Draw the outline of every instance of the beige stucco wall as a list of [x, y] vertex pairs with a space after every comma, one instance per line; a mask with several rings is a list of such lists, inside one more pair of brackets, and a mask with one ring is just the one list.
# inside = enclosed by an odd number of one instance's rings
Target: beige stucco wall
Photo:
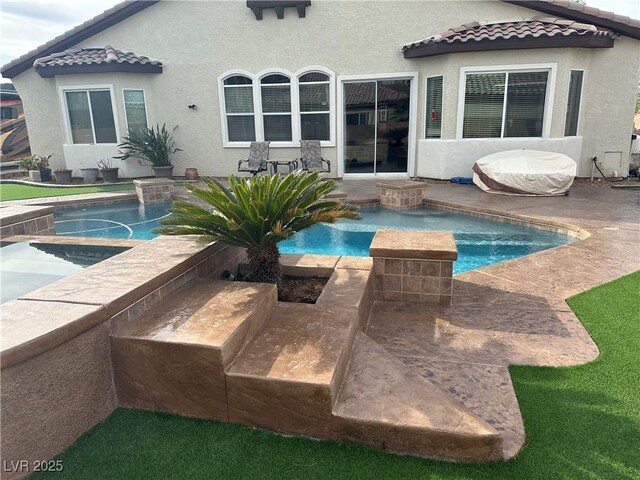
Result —
[[[418, 72], [417, 140], [424, 138], [425, 76], [443, 74], [445, 78], [443, 139], [455, 139], [460, 71], [462, 66], [557, 63], [557, 77], [551, 121], [551, 138], [563, 137], [570, 68], [585, 69], [585, 83], [580, 130], [583, 140], [579, 175], [588, 175], [591, 169], [589, 158], [595, 155], [602, 157], [607, 150], [619, 151], [628, 156], [639, 65], [638, 41], [627, 38], [617, 40], [614, 49], [552, 49], [455, 54], [407, 61], [400, 51], [402, 45], [470, 21], [515, 20], [537, 16], [539, 12], [495, 1], [339, 1], [315, 0], [302, 20], [293, 9], [285, 9], [285, 19], [276, 19], [274, 11], [266, 10], [262, 21], [257, 21], [243, 1], [178, 2], [163, 1], [81, 43], [82, 48], [109, 45], [160, 59], [165, 66], [162, 74], [66, 75], [43, 80], [32, 69], [13, 79], [24, 101], [29, 131], [34, 153], [55, 153], [55, 164], [62, 161], [64, 132], [57, 91], [61, 85], [114, 84], [121, 135], [125, 128], [121, 89], [127, 87], [145, 87], [150, 123], [177, 124], [176, 139], [184, 151], [175, 156], [176, 174], [181, 174], [185, 167], [197, 167], [202, 175], [227, 175], [236, 171], [238, 159], [247, 157], [247, 149], [224, 148], [218, 96], [218, 76], [231, 69], [240, 68], [255, 74], [270, 68], [280, 68], [295, 72], [306, 66], [321, 65], [334, 71], [336, 76], [412, 72]], [[298, 154], [298, 147], [272, 149], [271, 158], [295, 158]], [[323, 147], [323, 155], [332, 161], [332, 174], [336, 173], [337, 147]], [[74, 148], [74, 165], [92, 152]], [[187, 105], [196, 103], [197, 111], [188, 110]], [[335, 122], [340, 129], [341, 118]], [[421, 171], [414, 168], [411, 175]]]
[[109, 325], [105, 322], [50, 350], [18, 364], [2, 370], [1, 435], [3, 470], [2, 478], [11, 479], [22, 478], [32, 472], [37, 463], [49, 459], [71, 445], [78, 437], [108, 416], [116, 406], [115, 388], [113, 383], [109, 345]]

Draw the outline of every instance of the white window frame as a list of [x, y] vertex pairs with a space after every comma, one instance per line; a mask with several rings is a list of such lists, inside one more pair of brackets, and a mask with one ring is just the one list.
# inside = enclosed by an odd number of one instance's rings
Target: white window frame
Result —
[[[339, 76], [337, 80], [338, 84], [337, 101], [337, 118], [341, 119], [341, 123], [337, 131], [337, 176], [348, 178], [373, 178], [392, 177], [403, 178], [416, 176], [416, 164], [415, 159], [417, 146], [418, 92], [419, 75], [417, 71], [380, 74], [368, 74]], [[344, 140], [345, 136], [344, 107], [344, 90], [343, 85], [350, 82], [388, 80], [404, 80], [411, 80], [409, 125], [407, 171], [403, 172], [354, 173], [344, 173]]]
[[565, 107], [565, 123], [562, 128], [563, 138], [572, 138], [581, 136], [581, 123], [583, 106], [584, 96], [584, 88], [586, 77], [586, 70], [579, 68], [570, 68], [569, 71], [567, 86], [567, 101], [568, 99], [571, 77], [573, 71], [582, 71], [582, 79], [580, 95], [580, 102], [578, 106], [578, 116], [577, 121], [576, 134], [572, 136], [565, 136], [564, 132], [566, 128], [566, 115], [568, 107], [568, 101], [566, 102]]
[[[64, 120], [64, 126], [66, 141], [66, 145], [118, 145], [121, 141], [118, 117], [118, 111], [116, 107], [115, 96], [115, 90], [113, 84], [95, 84], [93, 85], [67, 85], [58, 87], [58, 91], [62, 113]], [[112, 106], [112, 111], [114, 118], [114, 125], [116, 136], [116, 143], [95, 143], [95, 129], [93, 121], [93, 114], [90, 100], [89, 103], [89, 109], [94, 143], [74, 143], [72, 135], [69, 114], [67, 106], [66, 92], [81, 91], [98, 91], [102, 90], [109, 90]]]
[[[540, 64], [521, 64], [463, 67], [460, 68], [460, 76], [458, 96], [458, 104], [456, 138], [457, 140], [490, 141], [539, 138], [551, 138], [551, 124], [556, 84], [557, 70], [557, 63], [542, 63]], [[546, 92], [543, 118], [542, 137], [509, 137], [463, 138], [464, 109], [465, 105], [466, 81], [467, 74], [471, 73], [475, 74], [480, 73], [511, 73], [540, 72], [545, 71], [549, 72]], [[504, 135], [505, 110], [507, 105], [505, 88], [505, 99], [503, 105], [503, 122], [501, 135]], [[507, 75], [504, 80], [508, 82]]]
[[[296, 106], [298, 111], [297, 116], [298, 129], [301, 138], [302, 120], [302, 115], [306, 113], [323, 113], [321, 112], [300, 112], [299, 96], [300, 86], [299, 78], [304, 75], [310, 73], [321, 73], [328, 76], [329, 90], [329, 117], [330, 121], [329, 128], [329, 140], [321, 140], [321, 146], [330, 147], [335, 147], [335, 134], [336, 114], [335, 73], [327, 68], [319, 65], [316, 65], [303, 68], [295, 72], [296, 86]], [[321, 84], [326, 82], [303, 82], [302, 85]]]
[[221, 123], [223, 143], [223, 147], [249, 148], [251, 142], [247, 141], [230, 141], [228, 134], [228, 125], [226, 108], [224, 90], [225, 87], [224, 82], [228, 78], [236, 76], [243, 76], [252, 79], [252, 91], [254, 111], [253, 113], [254, 121], [254, 128], [256, 135], [256, 142], [260, 138], [258, 133], [260, 120], [259, 122], [257, 112], [261, 111], [256, 94], [256, 87], [257, 79], [255, 75], [248, 71], [241, 69], [232, 69], [218, 76], [218, 86], [219, 102]]
[[[264, 116], [283, 116], [289, 114], [291, 117], [291, 141], [270, 141], [270, 147], [290, 147], [299, 146], [300, 130], [299, 122], [296, 122], [295, 117], [300, 108], [297, 108], [298, 103], [297, 80], [293, 73], [283, 69], [277, 68], [272, 68], [261, 71], [257, 75], [257, 88], [254, 89], [254, 95], [257, 89], [259, 104], [259, 109], [256, 113], [260, 120], [260, 131], [256, 130], [256, 137], [261, 141], [265, 141], [264, 130]], [[264, 113], [262, 110], [262, 80], [266, 77], [272, 75], [281, 75], [289, 78], [290, 100], [290, 112]], [[279, 85], [283, 86], [288, 84], [268, 84], [265, 86], [269, 89], [269, 85], [277, 86]]]
[[[440, 140], [443, 138], [445, 111], [445, 78], [446, 78], [444, 74], [438, 74], [436, 75], [430, 75], [425, 78], [424, 85], [424, 110], [425, 108], [424, 117], [424, 127], [422, 130], [421, 139], [432, 140]], [[442, 77], [442, 101], [441, 124], [440, 138], [426, 138], [426, 131], [427, 115], [430, 113], [426, 111], [428, 98], [427, 99], [428, 91], [428, 80], [431, 78], [437, 78]]]
[[[312, 65], [300, 69], [294, 72], [279, 68], [273, 68], [265, 69], [255, 74], [243, 69], [235, 69], [229, 70], [218, 76], [218, 94], [223, 145], [224, 148], [248, 148], [251, 142], [244, 142], [230, 141], [228, 137], [228, 126], [224, 92], [224, 80], [237, 75], [252, 79], [254, 110], [254, 122], [256, 137], [256, 141], [264, 141], [264, 115], [262, 111], [261, 80], [268, 75], [275, 74], [286, 75], [290, 80], [292, 142], [271, 142], [269, 146], [277, 148], [299, 148], [301, 136], [301, 117], [299, 99], [299, 77], [307, 73], [317, 72], [329, 75], [330, 115], [330, 141], [321, 141], [321, 146], [330, 147], [335, 147], [335, 131], [337, 114], [336, 109], [336, 77], [333, 71], [325, 67], [317, 65]], [[278, 115], [277, 113], [271, 114], [265, 115]]]
[[145, 118], [148, 130], [150, 127], [148, 112], [147, 105], [147, 95], [145, 89], [141, 88], [130, 87], [126, 87], [122, 89], [123, 109], [125, 122], [125, 126], [127, 133], [129, 132], [128, 119], [126, 107], [125, 92], [128, 91], [142, 91], [143, 95], [143, 100], [145, 111]]

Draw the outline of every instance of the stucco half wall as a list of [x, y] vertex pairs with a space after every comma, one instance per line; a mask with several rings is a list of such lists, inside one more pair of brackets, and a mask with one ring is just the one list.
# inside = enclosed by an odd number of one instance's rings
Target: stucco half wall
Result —
[[488, 154], [509, 150], [524, 149], [550, 151], [566, 154], [579, 164], [582, 148], [582, 137], [567, 137], [565, 138], [548, 138], [486, 139], [444, 140], [419, 140], [418, 148], [417, 176], [438, 179], [450, 179], [456, 176], [472, 177], [472, 167], [476, 160]]

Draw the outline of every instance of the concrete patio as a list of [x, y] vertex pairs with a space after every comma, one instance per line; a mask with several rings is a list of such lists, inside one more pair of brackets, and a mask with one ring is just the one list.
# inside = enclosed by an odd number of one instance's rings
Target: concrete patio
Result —
[[[577, 365], [596, 359], [598, 348], [564, 300], [573, 295], [640, 269], [640, 223], [638, 215], [640, 191], [623, 192], [602, 188], [573, 188], [569, 196], [536, 198], [486, 194], [473, 186], [437, 184], [428, 186], [424, 203], [446, 207], [455, 207], [489, 214], [506, 215], [541, 223], [576, 227], [576, 231], [588, 237], [570, 244], [454, 276], [453, 307], [429, 307], [407, 303], [376, 301], [373, 306], [367, 334], [401, 361], [437, 385], [496, 429], [503, 436], [503, 455], [505, 459], [514, 456], [524, 445], [525, 433], [517, 401], [507, 369], [509, 364], [551, 366]], [[351, 201], [375, 198], [375, 187], [371, 181], [343, 181], [341, 187]]]

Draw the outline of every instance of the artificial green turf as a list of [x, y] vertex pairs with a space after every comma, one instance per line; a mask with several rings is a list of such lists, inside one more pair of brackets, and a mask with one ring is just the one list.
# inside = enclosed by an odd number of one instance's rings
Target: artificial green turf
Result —
[[37, 186], [9, 183], [0, 183], [0, 201], [18, 200], [49, 197], [69, 195], [130, 190], [134, 188], [133, 184], [129, 183], [125, 184], [101, 185], [76, 187], [59, 187]]
[[184, 418], [165, 414], [118, 409], [103, 423], [94, 428], [58, 457], [65, 464], [62, 474], [40, 474], [32, 478], [84, 479], [337, 479], [640, 479], [640, 376], [638, 347], [640, 339], [640, 271], [571, 298], [569, 303], [600, 347], [602, 355], [594, 362], [578, 367], [564, 368], [514, 367], [510, 369], [526, 426], [528, 444], [516, 458], [508, 462], [479, 465], [462, 465], [394, 455], [355, 445], [286, 437], [267, 432], [224, 423]]

